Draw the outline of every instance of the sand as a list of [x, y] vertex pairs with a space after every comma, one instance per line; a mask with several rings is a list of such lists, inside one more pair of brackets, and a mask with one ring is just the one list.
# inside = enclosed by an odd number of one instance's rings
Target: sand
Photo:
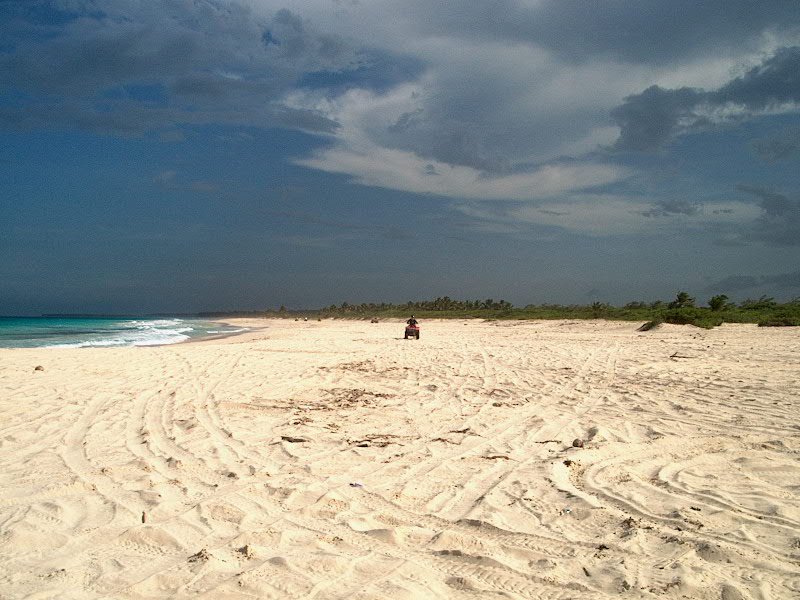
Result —
[[259, 329], [233, 338], [152, 348], [0, 350], [0, 598], [615, 598], [800, 598], [800, 416], [797, 379], [800, 374], [800, 330], [731, 325], [708, 331], [674, 325], [639, 334], [632, 323], [423, 321], [421, 339], [404, 341], [401, 323], [246, 321]]

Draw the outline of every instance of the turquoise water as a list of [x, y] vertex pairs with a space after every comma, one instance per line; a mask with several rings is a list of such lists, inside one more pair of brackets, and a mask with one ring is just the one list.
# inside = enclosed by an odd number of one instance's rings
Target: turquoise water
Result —
[[64, 348], [140, 346], [171, 344], [196, 338], [230, 334], [243, 331], [243, 329], [199, 319], [160, 317], [155, 318], [139, 317], [132, 318], [110, 317], [0, 317], [0, 347], [11, 348], [53, 347]]

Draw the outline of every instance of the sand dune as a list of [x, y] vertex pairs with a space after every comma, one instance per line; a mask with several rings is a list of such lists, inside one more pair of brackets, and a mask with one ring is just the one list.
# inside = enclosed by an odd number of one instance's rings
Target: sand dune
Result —
[[637, 334], [636, 324], [599, 322], [423, 322], [422, 339], [403, 341], [399, 323], [254, 321], [259, 329], [235, 338], [152, 348], [0, 351], [0, 598], [549, 598], [787, 598], [800, 598], [800, 413], [797, 396], [800, 331], [727, 325], [710, 331], [672, 325]]

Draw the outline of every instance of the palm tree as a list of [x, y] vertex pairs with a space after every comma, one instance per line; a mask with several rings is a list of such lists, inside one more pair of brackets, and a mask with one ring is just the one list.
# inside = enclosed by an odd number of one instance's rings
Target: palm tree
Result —
[[696, 300], [692, 297], [685, 291], [680, 291], [677, 295], [675, 300], [669, 304], [669, 308], [682, 308], [693, 307]]

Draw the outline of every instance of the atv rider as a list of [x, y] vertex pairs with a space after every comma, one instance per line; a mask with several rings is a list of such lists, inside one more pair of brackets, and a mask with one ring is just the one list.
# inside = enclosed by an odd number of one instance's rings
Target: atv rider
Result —
[[411, 318], [406, 321], [407, 325], [408, 325], [411, 327], [413, 327], [417, 325], [418, 323], [416, 319], [415, 320], [414, 315], [411, 315]]

